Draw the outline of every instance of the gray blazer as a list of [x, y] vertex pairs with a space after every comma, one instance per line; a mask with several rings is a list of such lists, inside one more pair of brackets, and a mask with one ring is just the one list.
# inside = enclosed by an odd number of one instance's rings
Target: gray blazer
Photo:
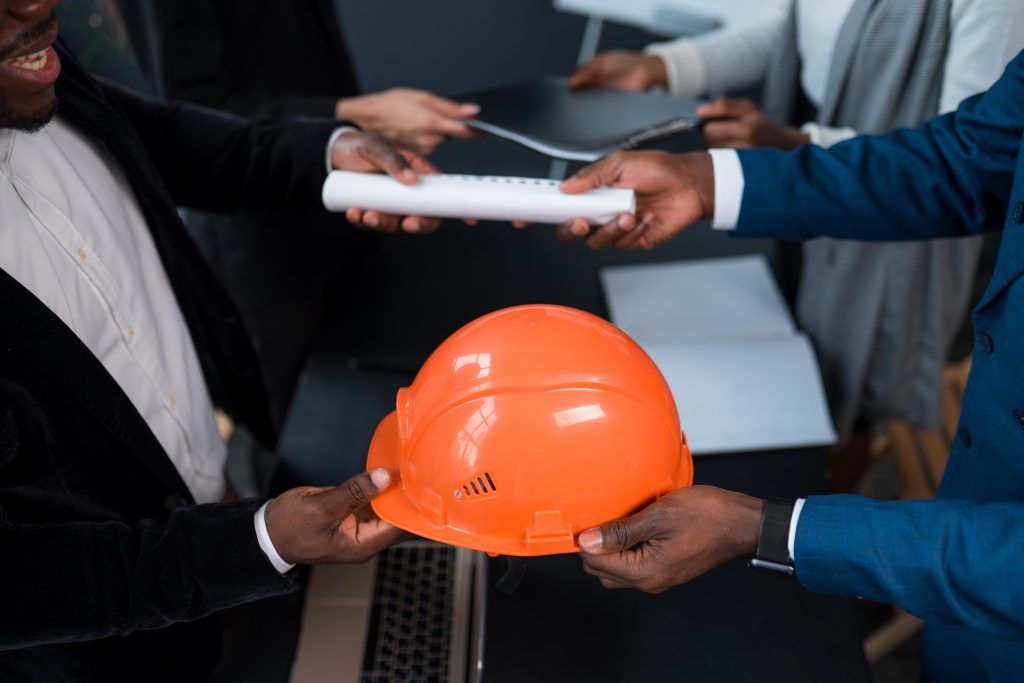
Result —
[[[922, 242], [869, 243], [823, 238], [804, 243], [804, 264], [797, 299], [797, 320], [815, 344], [839, 438], [847, 439], [858, 416], [868, 420], [902, 419], [927, 429], [939, 424], [942, 374], [954, 338], [965, 320], [981, 247], [981, 236]], [[951, 0], [858, 0], [845, 20], [836, 43], [827, 92], [815, 120], [827, 126], [849, 126], [864, 134], [880, 134], [898, 127], [918, 126], [938, 112], [950, 27]], [[771, 62], [766, 83], [765, 110], [778, 120], [792, 121], [800, 93], [795, 14], [795, 2], [786, 34]]]

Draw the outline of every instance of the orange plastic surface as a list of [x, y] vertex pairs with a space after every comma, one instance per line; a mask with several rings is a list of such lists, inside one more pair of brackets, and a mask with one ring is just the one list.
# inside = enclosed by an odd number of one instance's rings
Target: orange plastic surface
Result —
[[670, 390], [657, 367], [632, 339], [606, 321], [578, 310], [550, 305], [530, 305], [501, 310], [482, 317], [454, 333], [429, 357], [410, 387], [399, 390], [396, 411], [384, 418], [372, 439], [367, 468], [386, 467], [398, 483], [372, 502], [380, 518], [422, 537], [497, 554], [529, 556], [579, 551], [575, 535], [587, 528], [628, 515], [671, 490], [692, 484], [692, 462]]

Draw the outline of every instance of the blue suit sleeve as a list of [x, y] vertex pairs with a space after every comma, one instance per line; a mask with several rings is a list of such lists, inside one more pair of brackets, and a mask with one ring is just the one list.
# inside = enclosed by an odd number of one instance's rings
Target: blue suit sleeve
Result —
[[904, 501], [876, 501], [854, 495], [808, 497], [798, 521], [794, 551], [797, 574], [804, 587], [817, 592], [852, 595], [887, 602], [895, 602], [925, 621], [968, 626], [1002, 638], [1024, 638], [1024, 583], [1021, 579], [1021, 564], [1024, 559], [1024, 502], [1005, 502], [981, 504], [954, 500]]
[[1024, 51], [1010, 63], [1000, 80], [986, 93], [965, 100], [956, 112], [936, 118], [918, 129], [901, 129], [884, 136], [855, 138], [826, 150], [807, 144], [790, 153], [766, 149], [741, 150], [739, 154], [746, 182], [735, 236], [804, 239], [820, 236], [869, 240], [907, 240], [957, 236], [998, 229], [1003, 225], [1024, 127]]

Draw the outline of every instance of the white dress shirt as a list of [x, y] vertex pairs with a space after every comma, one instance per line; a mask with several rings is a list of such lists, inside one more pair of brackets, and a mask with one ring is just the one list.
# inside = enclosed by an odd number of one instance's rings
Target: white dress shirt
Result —
[[101, 362], [149, 426], [198, 504], [222, 500], [225, 488], [223, 469], [227, 451], [213, 420], [213, 408], [189, 333], [131, 187], [116, 163], [103, 149], [58, 118], [34, 135], [3, 128], [0, 135], [0, 266], [54, 312]]

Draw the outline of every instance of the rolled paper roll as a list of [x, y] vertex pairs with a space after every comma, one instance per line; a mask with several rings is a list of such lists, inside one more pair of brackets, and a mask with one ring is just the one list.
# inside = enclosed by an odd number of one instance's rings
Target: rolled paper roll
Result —
[[412, 215], [442, 218], [463, 218], [557, 224], [580, 216], [595, 225], [609, 222], [622, 212], [635, 212], [634, 190], [618, 188], [599, 188], [585, 193], [572, 195], [559, 192], [559, 181], [536, 178], [460, 175], [420, 175], [417, 185], [407, 186], [384, 174], [332, 171], [323, 185], [323, 203], [330, 212], [343, 212], [352, 207], [399, 215]]

